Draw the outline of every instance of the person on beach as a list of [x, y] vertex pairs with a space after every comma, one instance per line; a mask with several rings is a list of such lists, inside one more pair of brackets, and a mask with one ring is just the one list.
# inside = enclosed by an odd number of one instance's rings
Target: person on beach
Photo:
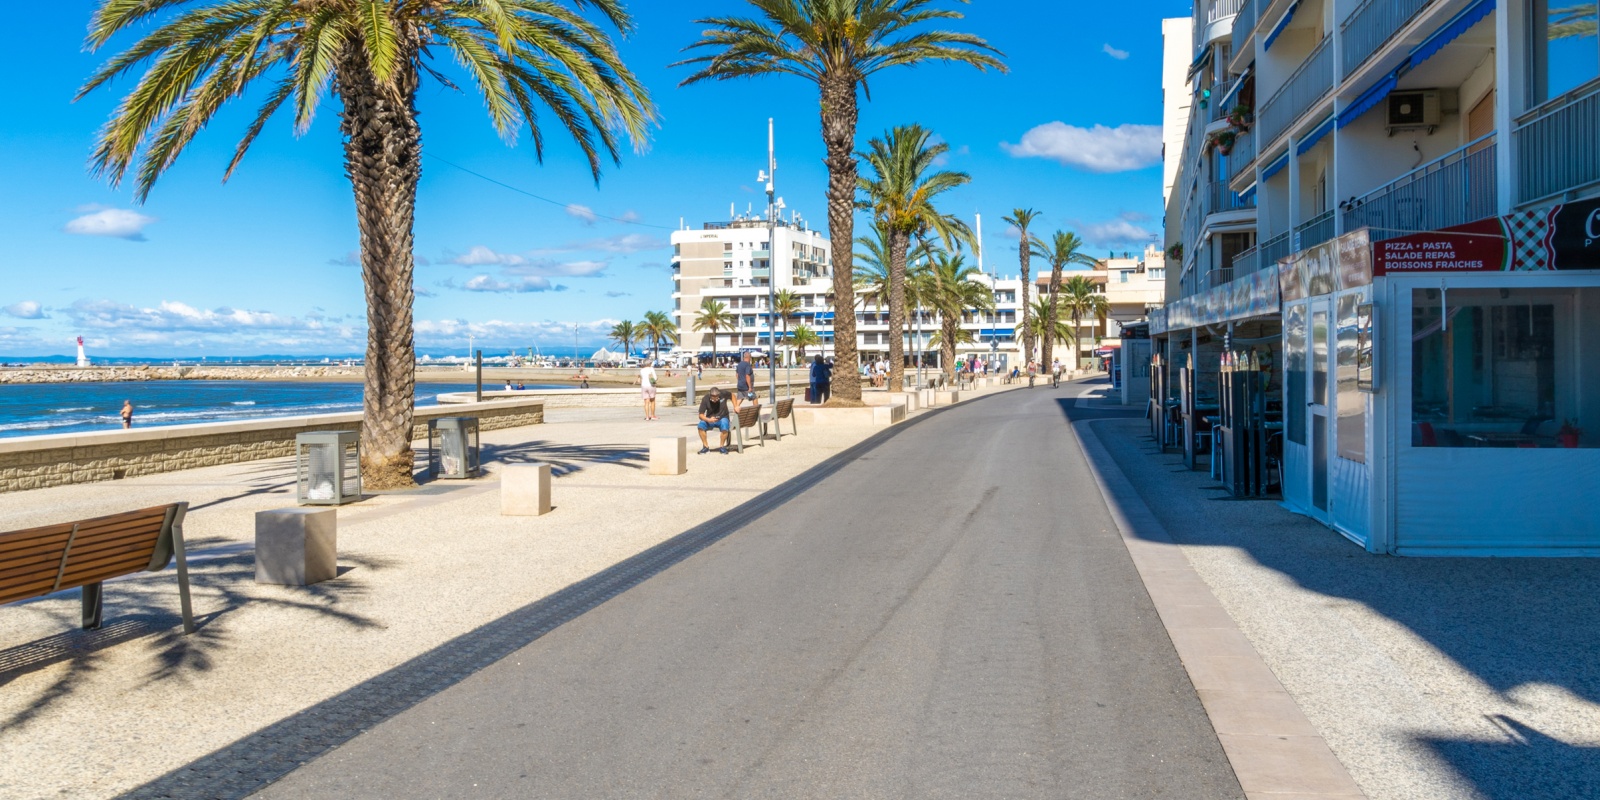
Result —
[[120, 413], [123, 429], [130, 429], [133, 417], [133, 407], [130, 400], [126, 399]]
[[657, 420], [656, 411], [656, 389], [657, 377], [653, 364], [647, 361], [639, 370], [639, 379], [644, 408], [645, 420]]
[[505, 381], [504, 391], [511, 391], [515, 389], [509, 379]]
[[753, 376], [754, 372], [750, 353], [745, 351], [735, 368], [736, 378], [736, 385], [733, 397], [733, 411], [737, 412], [741, 404], [746, 401], [756, 402], [756, 396], [753, 384]]
[[525, 385], [523, 382], [519, 381], [516, 385], [515, 389], [519, 391], [525, 390]]
[[702, 445], [699, 454], [707, 454], [710, 450], [707, 438], [707, 431], [715, 428], [721, 431], [720, 446], [720, 454], [727, 454], [730, 433], [729, 412], [728, 407], [718, 387], [712, 387], [707, 395], [699, 404], [697, 429]]
[[810, 381], [812, 389], [812, 399], [814, 403], [821, 404], [827, 401], [831, 384], [831, 366], [825, 361], [821, 355], [816, 355], [810, 367]]

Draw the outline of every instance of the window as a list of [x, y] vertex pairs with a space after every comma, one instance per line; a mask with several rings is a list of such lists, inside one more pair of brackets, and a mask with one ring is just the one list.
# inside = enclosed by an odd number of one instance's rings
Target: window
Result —
[[1286, 408], [1286, 434], [1289, 441], [1302, 445], [1306, 444], [1306, 389], [1307, 351], [1306, 308], [1304, 304], [1289, 306], [1285, 315], [1284, 330], [1284, 345]]
[[1359, 293], [1348, 293], [1338, 298], [1336, 308], [1335, 349], [1335, 379], [1338, 453], [1340, 457], [1365, 464], [1366, 406], [1367, 395], [1359, 390], [1357, 381], [1358, 329], [1358, 308], [1364, 299]]
[[1123, 270], [1118, 272], [1119, 278], [1119, 283], [1124, 283], [1124, 284], [1129, 282], [1129, 271]]
[[1164, 268], [1147, 269], [1147, 276], [1149, 280], [1156, 281], [1164, 281]]
[[1530, 103], [1536, 105], [1563, 94], [1600, 76], [1600, 46], [1596, 34], [1596, 6], [1592, 3], [1579, 3], [1562, 0], [1529, 0], [1528, 13]]
[[1596, 447], [1600, 414], [1590, 407], [1600, 387], [1600, 371], [1589, 361], [1580, 361], [1567, 341], [1573, 336], [1572, 297], [1579, 298], [1579, 313], [1593, 316], [1600, 305], [1600, 294], [1593, 290], [1483, 289], [1414, 289], [1411, 319], [1412, 361], [1412, 445], [1420, 447], [1510, 447], [1521, 448]]

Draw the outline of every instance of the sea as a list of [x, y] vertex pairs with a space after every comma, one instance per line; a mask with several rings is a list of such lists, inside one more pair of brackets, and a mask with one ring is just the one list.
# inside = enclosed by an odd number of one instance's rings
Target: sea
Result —
[[[143, 427], [356, 411], [361, 410], [363, 387], [358, 383], [177, 380], [163, 381], [0, 385], [0, 438], [49, 434], [113, 430], [121, 428], [120, 411], [125, 399], [133, 402], [135, 427]], [[438, 394], [475, 390], [474, 383], [418, 383], [416, 389], [416, 405], [434, 405]], [[528, 389], [571, 388], [566, 386], [528, 385]], [[485, 389], [499, 389], [503, 386], [486, 382]]]

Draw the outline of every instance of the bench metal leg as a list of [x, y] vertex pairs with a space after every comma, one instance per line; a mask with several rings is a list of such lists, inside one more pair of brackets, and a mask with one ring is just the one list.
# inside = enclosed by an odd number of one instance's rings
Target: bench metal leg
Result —
[[82, 629], [87, 630], [96, 630], [101, 627], [103, 612], [103, 595], [101, 583], [83, 585], [82, 590]]
[[186, 548], [183, 536], [182, 523], [187, 510], [187, 503], [183, 503], [177, 508], [172, 524], [172, 540], [180, 593], [180, 602], [183, 625], [185, 634], [192, 634], [196, 630], [193, 618], [186, 555]]

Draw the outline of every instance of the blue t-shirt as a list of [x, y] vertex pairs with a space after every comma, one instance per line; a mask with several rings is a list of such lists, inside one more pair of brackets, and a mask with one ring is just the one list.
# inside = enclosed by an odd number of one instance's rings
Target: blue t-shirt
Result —
[[753, 391], [753, 368], [750, 362], [744, 361], [740, 361], [736, 367], [736, 385], [743, 391]]
[[826, 384], [830, 382], [831, 376], [831, 367], [825, 362], [813, 362], [810, 369], [810, 379], [813, 384]]

